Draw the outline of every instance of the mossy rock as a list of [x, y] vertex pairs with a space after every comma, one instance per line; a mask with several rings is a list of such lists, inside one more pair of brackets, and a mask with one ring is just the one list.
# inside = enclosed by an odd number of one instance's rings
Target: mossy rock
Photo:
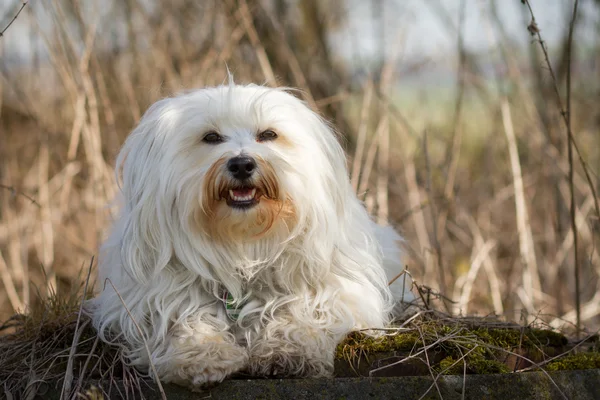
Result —
[[596, 352], [581, 352], [579, 353], [571, 354], [553, 361], [544, 368], [549, 371], [577, 370], [594, 369], [600, 369], [600, 353]]
[[509, 328], [468, 325], [460, 322], [448, 323], [433, 320], [421, 322], [412, 329], [400, 330], [394, 333], [370, 335], [362, 332], [352, 332], [336, 348], [336, 376], [392, 376], [425, 375], [430, 374], [432, 370], [444, 374], [484, 374], [505, 373], [525, 368], [545, 361], [566, 351], [568, 344], [567, 338], [562, 334], [548, 330], [533, 328]]

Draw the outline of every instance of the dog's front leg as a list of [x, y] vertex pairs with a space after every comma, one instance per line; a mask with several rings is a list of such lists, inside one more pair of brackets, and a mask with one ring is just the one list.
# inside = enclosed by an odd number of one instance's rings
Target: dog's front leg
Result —
[[208, 383], [220, 382], [228, 376], [237, 371], [246, 367], [248, 359], [247, 349], [236, 344], [234, 336], [228, 329], [227, 324], [221, 320], [211, 315], [204, 314], [190, 321], [173, 326], [168, 337], [164, 351], [153, 354], [153, 362], [162, 381], [170, 382], [197, 389]]
[[249, 369], [252, 374], [263, 376], [273, 375], [280, 376], [316, 377], [325, 377], [333, 375], [335, 347], [342, 336], [333, 334], [325, 327], [309, 321], [300, 321], [287, 317], [282, 317], [267, 323], [254, 338], [249, 341], [249, 350], [250, 356]]

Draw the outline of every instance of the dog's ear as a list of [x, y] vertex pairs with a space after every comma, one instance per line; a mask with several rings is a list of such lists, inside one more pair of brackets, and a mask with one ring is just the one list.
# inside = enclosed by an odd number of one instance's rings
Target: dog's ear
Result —
[[161, 203], [168, 200], [161, 187], [165, 177], [161, 177], [161, 161], [169, 133], [164, 131], [177, 122], [171, 120], [178, 116], [169, 112], [169, 98], [156, 103], [148, 109], [137, 126], [127, 139], [117, 158], [117, 173], [121, 178], [121, 189], [124, 199], [122, 235], [121, 252], [121, 260], [123, 267], [128, 274], [139, 282], [146, 282], [155, 274], [165, 267], [172, 257], [172, 243], [168, 236], [169, 231], [164, 211], [172, 206]]
[[[330, 195], [335, 197], [336, 202], [339, 206], [343, 206], [343, 202], [349, 198], [352, 191], [350, 183], [345, 153], [335, 128], [324, 119], [313, 112], [314, 118], [312, 122], [313, 128], [316, 132], [314, 134], [321, 150], [324, 154], [324, 160], [330, 165], [327, 169], [330, 173], [323, 176], [328, 180], [324, 182], [330, 191]], [[338, 212], [344, 212], [344, 209], [338, 209]]]

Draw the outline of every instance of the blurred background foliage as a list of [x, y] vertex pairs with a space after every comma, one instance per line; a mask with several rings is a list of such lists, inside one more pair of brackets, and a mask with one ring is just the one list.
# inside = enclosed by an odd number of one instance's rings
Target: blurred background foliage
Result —
[[[407, 239], [406, 265], [432, 306], [457, 314], [498, 314], [509, 320], [544, 323], [568, 330], [575, 321], [574, 240], [570, 225], [568, 137], [555, 90], [556, 85], [564, 106], [571, 59], [571, 128], [595, 188], [600, 184], [600, 1], [580, 0], [571, 52], [568, 39], [573, 0], [530, 0], [556, 79], [552, 79], [537, 36], [532, 36], [530, 9], [522, 1], [444, 0], [407, 1], [381, 0], [31, 0], [0, 40], [0, 279], [0, 318], [28, 308], [50, 291], [78, 289], [83, 268], [94, 254], [115, 212], [109, 205], [115, 193], [113, 162], [123, 140], [151, 102], [184, 89], [223, 83], [229, 68], [237, 82], [298, 87], [308, 104], [336, 124], [348, 153], [352, 184], [376, 220], [397, 227]], [[600, 234], [596, 200], [578, 158], [574, 157], [574, 187], [582, 322], [589, 330], [599, 327], [600, 302], [598, 249]], [[20, 1], [3, 0], [0, 4], [0, 28], [7, 25], [23, 5]]]

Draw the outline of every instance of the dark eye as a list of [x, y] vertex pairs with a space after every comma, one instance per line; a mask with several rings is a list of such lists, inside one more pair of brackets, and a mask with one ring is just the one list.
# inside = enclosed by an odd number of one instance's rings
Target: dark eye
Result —
[[206, 133], [202, 139], [203, 142], [210, 144], [216, 144], [220, 143], [224, 141], [224, 138], [219, 134], [216, 132], [212, 131], [207, 133]]
[[279, 136], [272, 130], [267, 130], [260, 132], [257, 136], [257, 140], [260, 142], [265, 141], [269, 141], [274, 140]]

